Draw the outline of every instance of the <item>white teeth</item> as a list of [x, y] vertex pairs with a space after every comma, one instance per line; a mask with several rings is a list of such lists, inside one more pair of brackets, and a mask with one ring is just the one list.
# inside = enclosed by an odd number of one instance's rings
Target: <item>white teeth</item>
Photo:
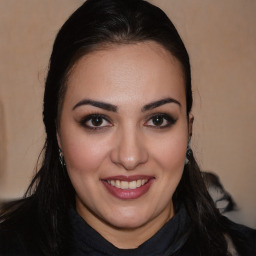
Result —
[[129, 185], [127, 181], [121, 181], [120, 186], [121, 184], [120, 188], [121, 186], [121, 189], [128, 189], [129, 187]]
[[116, 184], [114, 185], [118, 188], [121, 188], [121, 182], [118, 180], [116, 180]]
[[135, 180], [130, 182], [126, 181], [114, 180], [107, 180], [108, 184], [109, 184], [115, 187], [123, 189], [134, 189], [138, 188], [142, 186], [146, 183], [147, 183], [148, 180], [146, 179], [138, 179], [140, 180]]
[[137, 188], [137, 182], [135, 181], [131, 181], [133, 182], [129, 182], [129, 189], [133, 189]]
[[140, 187], [142, 185], [142, 181], [141, 180], [137, 180], [136, 185], [136, 187]]

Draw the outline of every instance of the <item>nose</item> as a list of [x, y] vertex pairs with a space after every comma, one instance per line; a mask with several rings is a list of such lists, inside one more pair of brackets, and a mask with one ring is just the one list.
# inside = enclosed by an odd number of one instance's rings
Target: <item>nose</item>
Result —
[[114, 146], [113, 144], [113, 148], [111, 154], [111, 161], [116, 164], [121, 166], [125, 169], [128, 170], [132, 170], [136, 169], [136, 167], [142, 164], [145, 164], [148, 160], [148, 152], [145, 145], [145, 141], [143, 141], [143, 137], [139, 133], [134, 130], [130, 129], [128, 130], [124, 131], [123, 131], [119, 133], [116, 137], [116, 142]]

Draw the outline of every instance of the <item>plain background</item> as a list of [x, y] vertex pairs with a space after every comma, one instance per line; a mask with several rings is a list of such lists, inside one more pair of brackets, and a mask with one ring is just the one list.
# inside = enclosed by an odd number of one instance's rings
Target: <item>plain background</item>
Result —
[[[256, 228], [256, 85], [256, 0], [156, 0], [151, 2], [161, 7], [169, 16], [177, 28], [187, 47], [191, 60], [193, 89], [195, 102], [193, 110], [195, 118], [192, 146], [197, 159], [202, 169], [216, 173], [220, 178], [225, 187], [233, 196], [240, 210], [231, 217], [236, 221]], [[0, 0], [0, 156], [0, 200], [10, 199], [20, 197], [25, 191], [35, 171], [37, 159], [44, 142], [44, 130], [42, 122], [42, 99], [45, 77], [47, 73], [47, 67], [53, 41], [59, 28], [72, 12], [85, 1], [79, 0]]]

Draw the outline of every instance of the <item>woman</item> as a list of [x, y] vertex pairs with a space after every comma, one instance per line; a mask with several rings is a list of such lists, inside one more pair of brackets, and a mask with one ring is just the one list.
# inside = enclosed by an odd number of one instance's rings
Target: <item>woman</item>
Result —
[[220, 215], [207, 191], [189, 145], [192, 132], [193, 117], [191, 113], [192, 101], [190, 67], [188, 54], [173, 24], [160, 9], [142, 0], [88, 0], [68, 19], [59, 32], [54, 44], [45, 88], [43, 116], [47, 137], [45, 142], [43, 163], [41, 168], [31, 183], [24, 199], [3, 206], [1, 211], [0, 242], [0, 255], [217, 255], [254, 255], [256, 234], [253, 230], [234, 224]]

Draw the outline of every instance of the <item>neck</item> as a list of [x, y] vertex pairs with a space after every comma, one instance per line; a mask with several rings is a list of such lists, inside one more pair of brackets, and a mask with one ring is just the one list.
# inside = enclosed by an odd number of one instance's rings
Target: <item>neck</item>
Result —
[[117, 227], [110, 224], [101, 219], [96, 216], [90, 211], [84, 211], [84, 209], [77, 204], [77, 211], [82, 218], [94, 229], [109, 242], [115, 246], [120, 249], [132, 249], [136, 248], [152, 237], [155, 234], [174, 216], [174, 210], [172, 202], [171, 202], [169, 207], [159, 214], [147, 222], [140, 226], [131, 228], [123, 227]]

